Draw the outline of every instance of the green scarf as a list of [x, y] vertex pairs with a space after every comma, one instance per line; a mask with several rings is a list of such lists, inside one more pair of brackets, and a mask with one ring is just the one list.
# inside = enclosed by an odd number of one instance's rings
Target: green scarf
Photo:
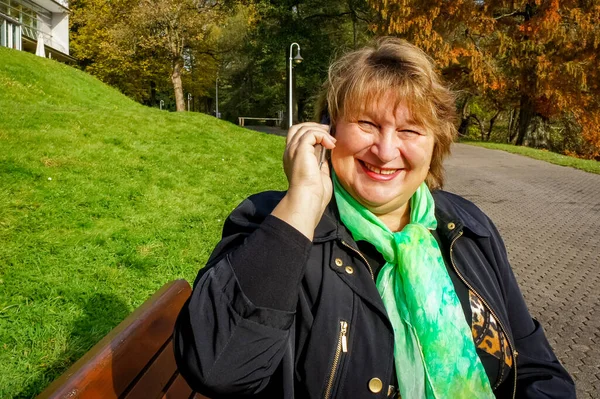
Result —
[[379, 273], [376, 284], [394, 331], [394, 357], [400, 393], [404, 399], [461, 398], [494, 398], [488, 378], [477, 354], [471, 332], [443, 260], [439, 246], [429, 230], [436, 230], [437, 224], [434, 213], [435, 206], [433, 198], [426, 184], [422, 183], [410, 200], [410, 223], [399, 232], [393, 233], [372, 213], [360, 204], [343, 188], [332, 172], [336, 200], [342, 222], [350, 231], [356, 241], [364, 240], [374, 245], [387, 262]]

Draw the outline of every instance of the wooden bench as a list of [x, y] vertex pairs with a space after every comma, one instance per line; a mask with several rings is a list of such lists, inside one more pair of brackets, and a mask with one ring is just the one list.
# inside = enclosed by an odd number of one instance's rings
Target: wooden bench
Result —
[[270, 118], [250, 117], [238, 117], [238, 122], [239, 126], [245, 126], [245, 120], [256, 120], [264, 124], [267, 120], [271, 120], [276, 121], [276, 125], [277, 125], [281, 124], [282, 120], [281, 118]]
[[177, 370], [173, 352], [172, 334], [175, 322], [181, 308], [192, 292], [186, 280], [176, 280], [165, 285], [149, 299], [145, 302], [40, 394], [37, 398], [68, 399], [79, 398], [118, 399], [154, 398], [173, 399], [209, 399], [204, 396], [193, 392]]

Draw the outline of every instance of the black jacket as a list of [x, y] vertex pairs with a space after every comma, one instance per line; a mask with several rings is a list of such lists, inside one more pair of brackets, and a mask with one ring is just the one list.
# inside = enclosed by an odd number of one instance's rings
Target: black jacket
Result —
[[[283, 196], [284, 192], [265, 192], [247, 198], [228, 218], [224, 225], [223, 238], [196, 279], [192, 296], [180, 313], [175, 330], [175, 354], [179, 370], [194, 390], [213, 398], [247, 395], [269, 398], [317, 398], [328, 397], [351, 398], [385, 398], [393, 389], [393, 330], [373, 280], [373, 271], [339, 218], [335, 204], [331, 203], [316, 229], [313, 243], [300, 234], [289, 234], [291, 227], [270, 214]], [[531, 318], [508, 262], [504, 245], [494, 225], [476, 206], [461, 197], [442, 191], [434, 191], [438, 224], [436, 235], [447, 266], [478, 296], [495, 316], [509, 341], [517, 362], [494, 393], [500, 398], [575, 398], [574, 382], [557, 360], [539, 324]]]

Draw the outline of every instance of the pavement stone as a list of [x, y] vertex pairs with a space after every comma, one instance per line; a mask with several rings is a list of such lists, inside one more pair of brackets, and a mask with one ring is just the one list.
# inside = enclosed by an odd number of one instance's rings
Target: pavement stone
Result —
[[532, 315], [542, 323], [548, 338], [559, 359], [575, 379], [578, 399], [596, 399], [600, 397], [600, 175], [551, 164], [506, 152], [461, 144], [455, 144], [452, 155], [446, 162], [446, 190], [456, 193], [474, 202], [493, 220], [505, 241], [510, 261]]

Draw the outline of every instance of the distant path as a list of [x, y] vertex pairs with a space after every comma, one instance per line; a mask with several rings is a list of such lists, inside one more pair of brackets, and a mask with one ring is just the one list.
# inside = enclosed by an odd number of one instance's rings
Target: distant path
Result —
[[500, 151], [461, 144], [457, 144], [450, 159], [446, 162], [447, 182], [445, 189], [461, 195], [474, 202], [492, 218], [504, 238], [512, 265], [532, 314], [543, 324], [549, 339], [559, 358], [576, 380], [578, 399], [600, 399], [600, 176]]

